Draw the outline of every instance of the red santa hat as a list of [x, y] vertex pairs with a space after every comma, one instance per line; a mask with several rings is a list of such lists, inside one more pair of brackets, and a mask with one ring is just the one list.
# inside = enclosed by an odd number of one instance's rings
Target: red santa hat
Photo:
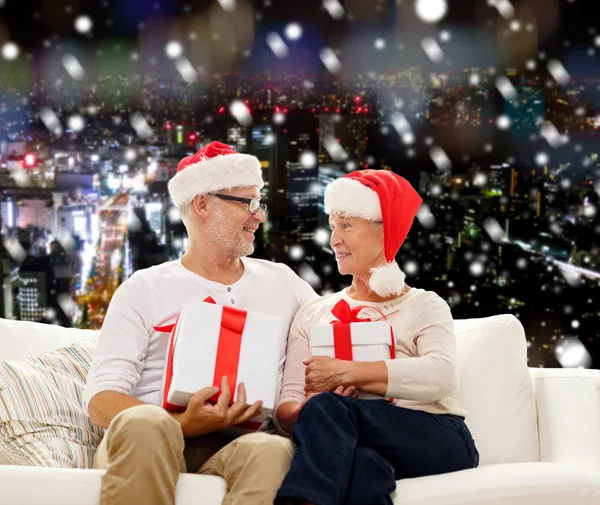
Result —
[[216, 141], [208, 144], [193, 155], [183, 158], [178, 165], [177, 172], [168, 183], [168, 189], [175, 206], [179, 208], [191, 201], [197, 195], [239, 187], [256, 186], [260, 188], [264, 186], [260, 161], [252, 155], [235, 152], [227, 145]]
[[369, 285], [373, 291], [381, 296], [388, 296], [401, 293], [404, 288], [405, 275], [394, 260], [408, 233], [423, 200], [406, 179], [389, 171], [381, 170], [364, 170], [350, 173], [336, 180], [327, 186], [325, 193], [325, 209], [328, 214], [338, 213], [347, 217], [356, 217], [383, 223], [384, 241], [384, 249], [386, 264], [372, 269]]

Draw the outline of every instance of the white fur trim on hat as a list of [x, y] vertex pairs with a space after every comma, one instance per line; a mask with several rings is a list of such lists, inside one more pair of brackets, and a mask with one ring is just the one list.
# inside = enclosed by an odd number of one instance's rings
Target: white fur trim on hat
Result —
[[383, 266], [371, 269], [371, 275], [369, 281], [369, 286], [371, 290], [380, 296], [385, 297], [395, 294], [399, 294], [404, 290], [405, 284], [405, 273], [402, 271], [397, 263], [394, 261]]
[[175, 206], [179, 208], [192, 200], [197, 195], [223, 190], [229, 190], [235, 187], [257, 186], [261, 189], [264, 185], [260, 162], [255, 156], [241, 153], [222, 155], [202, 160], [186, 167], [174, 175], [168, 183], [168, 189]]
[[324, 201], [326, 213], [329, 214], [339, 213], [347, 217], [356, 217], [369, 220], [378, 221], [382, 221], [382, 215], [380, 201], [376, 192], [355, 179], [340, 177], [327, 186]]

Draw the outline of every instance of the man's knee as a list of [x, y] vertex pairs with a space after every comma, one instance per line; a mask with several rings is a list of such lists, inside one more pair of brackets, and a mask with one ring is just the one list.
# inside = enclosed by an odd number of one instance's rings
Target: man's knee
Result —
[[259, 456], [262, 460], [271, 462], [282, 461], [291, 461], [294, 451], [292, 442], [287, 438], [276, 435], [272, 435], [260, 432], [262, 433], [254, 433], [242, 436], [237, 439], [232, 443], [236, 444], [236, 456], [252, 459]]
[[180, 433], [183, 438], [180, 424], [163, 409], [154, 405], [140, 405], [123, 410], [113, 419], [109, 427], [113, 434], [117, 433], [126, 434], [128, 438], [140, 439], [147, 441], [152, 437], [161, 435], [168, 436], [178, 436]]

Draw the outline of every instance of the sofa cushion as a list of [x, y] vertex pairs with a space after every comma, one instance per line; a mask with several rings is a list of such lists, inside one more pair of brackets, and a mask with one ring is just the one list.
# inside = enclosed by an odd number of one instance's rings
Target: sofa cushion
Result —
[[565, 465], [535, 462], [500, 465], [491, 465], [450, 473], [398, 481], [396, 490], [392, 494], [393, 505], [587, 505], [596, 505], [600, 496], [600, 476]]
[[93, 427], [82, 404], [82, 395], [86, 377], [97, 341], [97, 335], [93, 333], [90, 337], [66, 347], [28, 357], [18, 361], [0, 361], [0, 450], [11, 464], [53, 467], [88, 468], [92, 467], [94, 451], [101, 439], [104, 430]]
[[96, 332], [74, 328], [67, 328], [56, 325], [24, 321], [10, 320], [0, 318], [0, 360], [18, 360], [34, 354], [40, 353], [66, 346], [90, 336]]
[[455, 327], [460, 374], [460, 384], [456, 398], [468, 411], [466, 422], [473, 436], [480, 455], [480, 464], [510, 463], [539, 461], [539, 447], [535, 401], [531, 378], [527, 364], [527, 345], [524, 330], [520, 322], [513, 315], [500, 315], [481, 319], [456, 320]]

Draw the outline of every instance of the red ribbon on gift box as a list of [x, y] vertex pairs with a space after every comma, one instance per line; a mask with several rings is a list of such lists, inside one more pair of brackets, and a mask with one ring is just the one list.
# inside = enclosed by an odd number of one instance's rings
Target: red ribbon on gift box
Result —
[[[364, 308], [370, 308], [378, 312], [385, 321], [386, 317], [378, 308], [363, 306], [357, 306], [352, 309], [345, 299], [340, 299], [334, 306], [331, 311], [332, 315], [338, 320], [330, 322], [333, 324], [334, 342], [334, 350], [335, 358], [343, 360], [352, 361], [353, 357], [350, 324], [356, 322], [372, 322], [372, 318], [362, 318], [357, 316]], [[390, 349], [390, 358], [395, 359], [395, 344], [393, 330], [390, 325], [391, 340]]]

